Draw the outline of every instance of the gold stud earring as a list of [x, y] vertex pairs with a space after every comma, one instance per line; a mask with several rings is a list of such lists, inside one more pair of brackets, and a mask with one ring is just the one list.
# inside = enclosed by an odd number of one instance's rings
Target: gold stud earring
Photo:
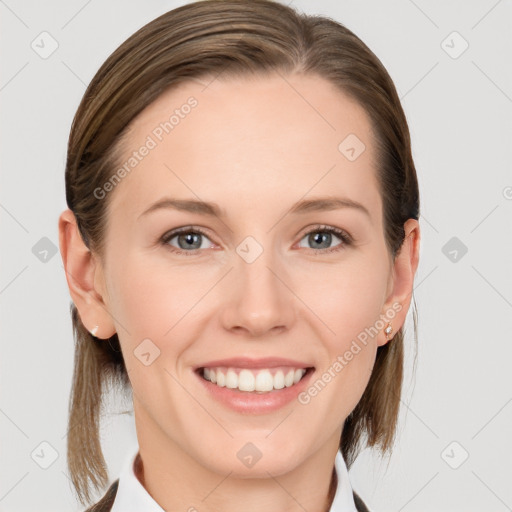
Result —
[[393, 330], [391, 323], [388, 323], [385, 329], [384, 328], [384, 332], [386, 336], [389, 340], [389, 337]]
[[90, 332], [95, 338], [97, 333], [99, 328], [99, 327], [97, 324]]

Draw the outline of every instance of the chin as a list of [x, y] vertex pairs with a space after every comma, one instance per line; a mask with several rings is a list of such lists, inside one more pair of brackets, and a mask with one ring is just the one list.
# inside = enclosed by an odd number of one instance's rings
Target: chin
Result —
[[[225, 445], [218, 447], [220, 453], [214, 453], [210, 450], [201, 451], [201, 457], [197, 460], [212, 471], [225, 475], [229, 473], [231, 477], [244, 479], [249, 478], [269, 478], [270, 475], [277, 476], [285, 474], [296, 468], [302, 461], [297, 449], [300, 443], [289, 447], [288, 451], [281, 449], [279, 445], [275, 446], [264, 437], [268, 435], [268, 429], [261, 437], [259, 442], [254, 435], [254, 442], [244, 440], [240, 442], [233, 441], [228, 449]], [[203, 457], [204, 453], [208, 453], [208, 458]]]

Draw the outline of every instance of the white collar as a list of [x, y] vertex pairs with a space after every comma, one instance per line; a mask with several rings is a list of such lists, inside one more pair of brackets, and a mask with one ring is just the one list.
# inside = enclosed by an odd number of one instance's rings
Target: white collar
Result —
[[[114, 503], [110, 512], [166, 512], [156, 502], [146, 490], [135, 475], [134, 466], [135, 459], [138, 453], [138, 446], [137, 449], [126, 458], [120, 473], [118, 487]], [[329, 512], [357, 512], [353, 498], [352, 488], [350, 482], [346, 465], [340, 451], [338, 451], [335, 460], [335, 465], [338, 482], [335, 496]]]

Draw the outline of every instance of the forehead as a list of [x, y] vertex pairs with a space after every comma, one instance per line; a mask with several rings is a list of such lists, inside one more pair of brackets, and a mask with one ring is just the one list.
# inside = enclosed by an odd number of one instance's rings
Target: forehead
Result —
[[124, 158], [120, 165], [126, 164], [131, 155], [146, 146], [145, 156], [138, 155], [126, 178], [116, 188], [114, 202], [124, 200], [135, 214], [167, 192], [173, 195], [225, 201], [231, 204], [262, 206], [260, 202], [296, 202], [304, 196], [344, 193], [369, 203], [368, 208], [378, 207], [378, 186], [375, 173], [373, 136], [368, 116], [360, 105], [323, 78], [304, 75], [283, 76], [276, 74], [271, 76], [190, 81], [165, 92], [132, 122], [124, 146]]

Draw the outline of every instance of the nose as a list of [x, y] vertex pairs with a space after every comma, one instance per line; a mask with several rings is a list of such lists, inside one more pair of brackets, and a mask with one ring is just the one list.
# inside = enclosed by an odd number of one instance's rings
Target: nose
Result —
[[288, 284], [289, 280], [285, 267], [278, 262], [271, 250], [264, 250], [251, 264], [242, 257], [235, 258], [235, 266], [230, 273], [231, 277], [225, 285], [222, 302], [222, 321], [225, 329], [234, 332], [238, 332], [255, 337], [261, 337], [266, 335], [277, 334], [291, 327], [296, 317], [297, 303], [293, 293]]

